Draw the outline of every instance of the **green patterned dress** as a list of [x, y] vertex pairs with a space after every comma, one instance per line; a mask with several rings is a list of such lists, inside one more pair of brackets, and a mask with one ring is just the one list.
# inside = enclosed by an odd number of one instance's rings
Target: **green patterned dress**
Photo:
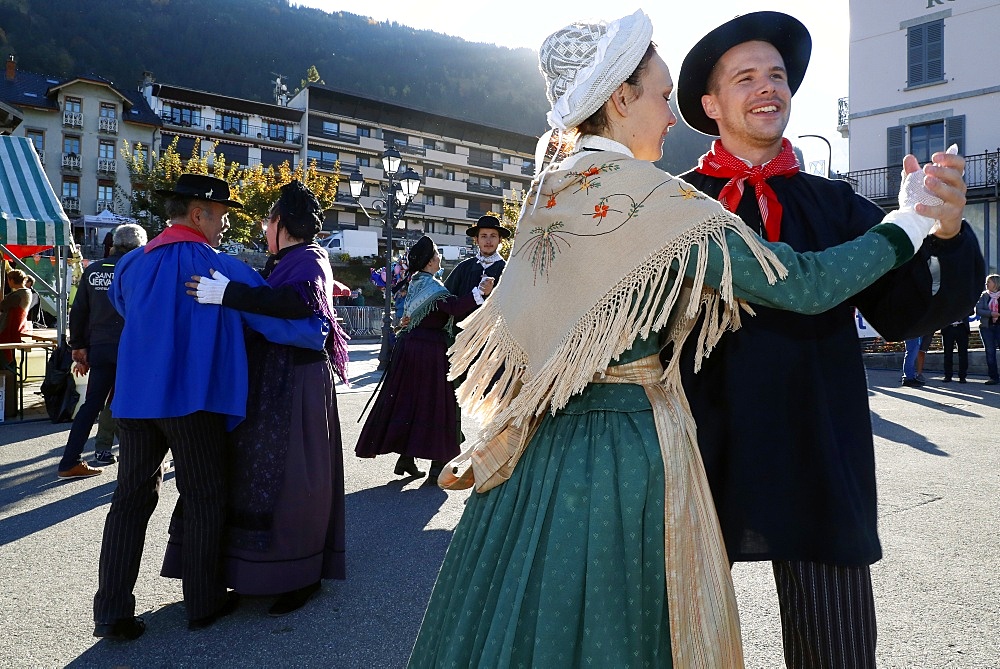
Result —
[[[591, 384], [553, 416], [547, 413], [508, 481], [484, 493], [473, 493], [457, 526], [432, 595], [408, 666], [416, 667], [605, 667], [673, 667], [664, 564], [664, 467], [651, 407], [642, 386]], [[891, 269], [910, 246], [897, 228], [882, 226], [881, 234], [869, 234], [849, 244], [813, 254], [794, 254], [785, 244], [770, 245], [789, 272], [789, 279], [769, 286], [749, 249], [737, 236], [727, 234], [735, 293], [754, 302], [798, 311], [819, 312], [839, 303]], [[615, 364], [626, 363], [658, 353], [659, 341], [652, 337], [634, 342]], [[707, 284], [717, 285], [723, 269], [710, 252]]]

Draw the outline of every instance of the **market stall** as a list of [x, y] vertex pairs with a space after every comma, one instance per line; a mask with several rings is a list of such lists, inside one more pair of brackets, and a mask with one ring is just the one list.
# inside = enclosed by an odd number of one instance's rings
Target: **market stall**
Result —
[[[40, 295], [50, 297], [55, 304], [57, 319], [57, 332], [66, 333], [69, 293], [68, 262], [72, 240], [69, 220], [51, 186], [30, 140], [22, 137], [0, 136], [0, 256], [35, 279], [35, 288]], [[20, 259], [53, 248], [56, 268], [53, 279], [48, 282]]]

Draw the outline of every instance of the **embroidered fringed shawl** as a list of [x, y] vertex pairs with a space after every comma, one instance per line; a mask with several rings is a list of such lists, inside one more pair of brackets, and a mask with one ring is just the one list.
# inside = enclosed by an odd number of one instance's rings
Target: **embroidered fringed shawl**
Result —
[[[666, 575], [675, 667], [742, 667], [738, 615], [725, 550], [696, 442], [695, 426], [681, 388], [677, 354], [662, 371], [655, 359], [608, 368], [637, 339], [665, 330], [671, 350], [678, 353], [702, 312], [706, 315], [697, 334], [696, 370], [726, 330], [740, 327], [740, 310], [753, 311], [734, 297], [726, 231], [736, 233], [746, 242], [770, 283], [785, 276], [785, 268], [740, 219], [691, 186], [647, 163], [613, 151], [586, 152], [547, 173], [540, 194], [534, 184], [502, 280], [484, 305], [465, 321], [450, 354], [452, 378], [468, 375], [457, 391], [462, 407], [480, 420], [483, 429], [438, 480], [443, 487], [462, 488], [473, 485], [482, 493], [507, 480], [545, 412], [555, 413], [592, 381], [642, 384], [653, 409], [665, 470]], [[723, 271], [718, 289], [704, 285], [709, 247], [723, 256]], [[698, 260], [692, 278], [683, 276], [694, 252]]]
[[[435, 307], [437, 302], [450, 296], [450, 294], [441, 281], [431, 274], [421, 271], [416, 271], [411, 277], [404, 303], [404, 316], [411, 318], [404, 329], [408, 331], [416, 327]], [[449, 319], [448, 328], [450, 332], [451, 319]]]

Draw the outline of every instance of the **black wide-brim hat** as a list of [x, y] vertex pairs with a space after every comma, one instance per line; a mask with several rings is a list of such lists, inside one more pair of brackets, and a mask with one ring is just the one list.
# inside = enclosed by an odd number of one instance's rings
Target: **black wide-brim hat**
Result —
[[230, 187], [226, 181], [213, 176], [188, 173], [182, 173], [179, 178], [173, 190], [165, 189], [156, 189], [155, 194], [169, 198], [196, 199], [223, 204], [231, 208], [242, 209], [243, 205], [238, 201], [230, 199]]
[[498, 230], [499, 236], [503, 239], [509, 238], [511, 234], [510, 230], [502, 226], [499, 219], [494, 215], [487, 214], [479, 218], [477, 224], [466, 229], [467, 236], [475, 238], [482, 229], [494, 229]]
[[688, 126], [707, 135], [717, 136], [719, 132], [717, 122], [706, 115], [700, 98], [707, 93], [707, 84], [713, 69], [721, 57], [729, 50], [737, 45], [752, 41], [764, 41], [774, 46], [782, 57], [786, 70], [790, 89], [793, 96], [802, 82], [811, 56], [811, 37], [805, 26], [798, 20], [786, 14], [772, 11], [762, 11], [739, 16], [711, 31], [692, 48], [683, 60], [677, 83], [677, 100], [680, 113]]

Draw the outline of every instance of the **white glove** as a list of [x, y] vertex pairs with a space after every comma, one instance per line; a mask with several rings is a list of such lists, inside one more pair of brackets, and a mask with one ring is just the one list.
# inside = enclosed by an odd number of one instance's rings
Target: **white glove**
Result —
[[[916, 171], [909, 173], [904, 172], [898, 197], [899, 209], [887, 215], [883, 222], [896, 224], [907, 234], [916, 252], [935, 224], [937, 220], [916, 213], [915, 207], [919, 202], [929, 206], [937, 206], [943, 204], [942, 200], [928, 191], [924, 182], [925, 174], [921, 168]], [[947, 149], [947, 153], [956, 154], [958, 150], [957, 145], [952, 145]]]
[[210, 269], [211, 277], [199, 277], [195, 299], [202, 304], [222, 304], [224, 295], [230, 280], [220, 272]]

